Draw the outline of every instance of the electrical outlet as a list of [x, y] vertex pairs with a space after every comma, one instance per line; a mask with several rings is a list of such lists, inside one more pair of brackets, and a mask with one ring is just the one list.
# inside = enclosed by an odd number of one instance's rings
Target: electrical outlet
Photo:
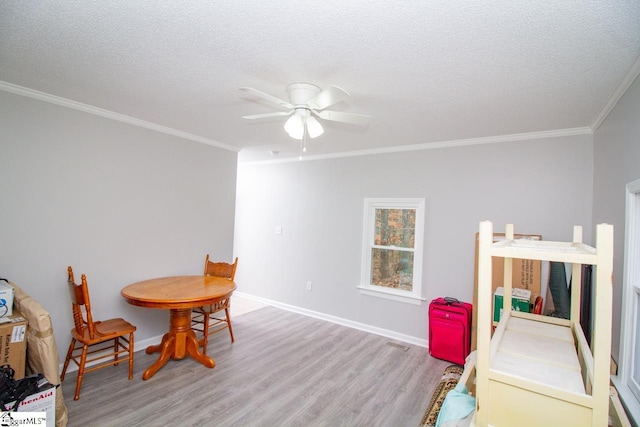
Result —
[[309, 280], [306, 284], [306, 289], [307, 291], [311, 291], [312, 289], [312, 282], [310, 281]]

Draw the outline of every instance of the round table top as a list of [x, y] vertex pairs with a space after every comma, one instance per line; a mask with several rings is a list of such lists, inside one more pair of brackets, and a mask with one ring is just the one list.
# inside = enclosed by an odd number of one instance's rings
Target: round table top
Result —
[[121, 294], [129, 304], [138, 306], [156, 308], [173, 309], [190, 308], [214, 303], [230, 296], [236, 288], [235, 283], [228, 279], [211, 276], [199, 275], [195, 276], [183, 276], [165, 277], [146, 280], [131, 284], [121, 290]]

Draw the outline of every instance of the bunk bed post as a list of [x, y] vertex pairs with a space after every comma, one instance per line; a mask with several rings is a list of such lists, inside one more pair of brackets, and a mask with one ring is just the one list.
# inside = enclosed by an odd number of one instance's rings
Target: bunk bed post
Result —
[[[509, 311], [512, 309], [512, 305], [513, 273], [512, 275], [513, 267], [513, 258], [504, 258], [504, 265], [503, 288], [503, 312]], [[505, 240], [514, 240], [514, 224], [507, 224], [505, 228]]]
[[[572, 284], [571, 289], [571, 297], [570, 320], [577, 323], [577, 326], [580, 326], [581, 291], [582, 275], [582, 264], [574, 263], [572, 265], [572, 273], [571, 280]], [[576, 244], [582, 243], [582, 226], [574, 226], [573, 239], [573, 243]]]
[[492, 322], [490, 322], [492, 305], [490, 298], [485, 297], [491, 293], [492, 262], [491, 247], [493, 240], [493, 224], [489, 221], [481, 221], [479, 231], [478, 281], [478, 308], [477, 344], [476, 411], [477, 426], [487, 426], [489, 421], [489, 403], [482, 399], [489, 399], [489, 386], [488, 381], [490, 341]]
[[594, 401], [592, 426], [605, 426], [608, 422], [609, 383], [610, 379], [609, 371], [611, 348], [611, 333], [612, 323], [611, 312], [612, 308], [613, 264], [613, 226], [609, 224], [598, 224], [596, 232], [597, 263], [596, 270], [595, 309], [595, 320], [592, 347], [594, 367], [594, 373], [592, 395]]

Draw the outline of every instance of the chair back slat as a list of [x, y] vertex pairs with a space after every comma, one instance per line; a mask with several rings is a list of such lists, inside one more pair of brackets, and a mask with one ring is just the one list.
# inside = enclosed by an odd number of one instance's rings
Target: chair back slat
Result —
[[208, 253], [206, 257], [204, 269], [204, 275], [226, 278], [233, 281], [235, 276], [236, 269], [238, 261], [237, 256], [233, 264], [222, 262], [211, 262]]
[[92, 340], [94, 337], [94, 326], [91, 311], [87, 280], [85, 274], [81, 274], [81, 284], [75, 284], [72, 268], [69, 265], [68, 270], [68, 285], [72, 306], [75, 331], [82, 336], [85, 330], [89, 332], [89, 336]]

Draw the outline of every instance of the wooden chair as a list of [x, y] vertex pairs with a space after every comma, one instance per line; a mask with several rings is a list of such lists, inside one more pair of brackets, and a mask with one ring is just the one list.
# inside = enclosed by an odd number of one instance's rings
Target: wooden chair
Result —
[[[68, 266], [68, 284], [72, 303], [73, 315], [75, 327], [71, 331], [72, 340], [67, 353], [60, 380], [64, 380], [66, 371], [71, 360], [78, 366], [78, 372], [74, 400], [78, 400], [84, 374], [95, 370], [129, 360], [129, 379], [133, 379], [134, 345], [134, 333], [136, 327], [121, 318], [116, 318], [98, 322], [93, 320], [86, 276], [82, 273], [80, 285], [75, 284], [72, 267]], [[89, 368], [84, 367], [89, 364]]]
[[[203, 354], [206, 354], [208, 340], [208, 336], [228, 328], [232, 343], [235, 341], [229, 312], [230, 306], [230, 297], [218, 302], [219, 303], [197, 307], [192, 310], [192, 330], [203, 333], [202, 345], [203, 349]], [[204, 275], [220, 277], [233, 281], [235, 276], [238, 260], [237, 256], [233, 264], [222, 262], [211, 262], [207, 253], [205, 261]], [[223, 311], [225, 312], [225, 316], [215, 317], [214, 314]]]

